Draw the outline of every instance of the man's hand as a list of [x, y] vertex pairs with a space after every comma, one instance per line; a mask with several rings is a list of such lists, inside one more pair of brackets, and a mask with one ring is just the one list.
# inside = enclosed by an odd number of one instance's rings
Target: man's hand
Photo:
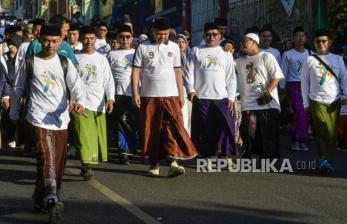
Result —
[[228, 100], [228, 107], [230, 111], [233, 109], [233, 104], [235, 103], [231, 100]]
[[190, 102], [195, 103], [196, 101], [197, 100], [198, 100], [197, 96], [195, 92], [192, 92], [188, 94], [188, 99]]
[[73, 111], [74, 107], [75, 107], [76, 101], [72, 99], [69, 101], [68, 110], [69, 112]]
[[6, 98], [2, 98], [1, 102], [2, 106], [4, 109], [4, 110], [8, 110], [10, 105], [10, 99]]
[[305, 107], [304, 110], [306, 113], [310, 112], [310, 107]]
[[112, 100], [108, 100], [106, 104], [106, 109], [107, 113], [110, 113], [108, 114], [112, 113], [113, 109], [113, 107], [114, 101]]
[[85, 112], [85, 108], [81, 105], [80, 104], [76, 104], [75, 107], [75, 111], [79, 114], [81, 114]]
[[134, 94], [136, 95], [133, 95], [132, 99], [133, 105], [137, 107], [139, 110], [141, 105], [141, 100], [139, 95], [138, 94]]

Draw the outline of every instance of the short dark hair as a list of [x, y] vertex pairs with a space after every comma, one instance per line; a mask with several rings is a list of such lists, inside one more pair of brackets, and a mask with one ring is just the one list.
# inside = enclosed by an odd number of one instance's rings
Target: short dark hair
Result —
[[330, 38], [330, 32], [326, 29], [317, 29], [315, 32], [314, 37], [324, 36], [328, 36], [326, 37]]
[[300, 26], [297, 26], [293, 31], [293, 36], [294, 36], [298, 33], [300, 32], [304, 32], [305, 33], [304, 29]]
[[52, 16], [49, 21], [49, 23], [54, 24], [61, 27], [62, 25], [68, 23], [69, 25], [70, 21], [70, 20], [65, 17], [61, 15], [54, 15], [56, 16]]
[[264, 32], [270, 32], [271, 34], [272, 35], [273, 35], [273, 31], [272, 26], [268, 24], [269, 25], [264, 25], [259, 32], [259, 35], [263, 33]]

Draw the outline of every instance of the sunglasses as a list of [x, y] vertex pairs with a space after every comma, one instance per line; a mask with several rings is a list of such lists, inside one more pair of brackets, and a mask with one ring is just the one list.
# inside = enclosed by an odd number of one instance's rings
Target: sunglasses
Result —
[[221, 33], [207, 33], [205, 35], [208, 37], [214, 36], [212, 37], [216, 37]]
[[323, 43], [324, 44], [328, 42], [328, 40], [320, 40], [318, 39], [314, 41], [318, 44], [321, 43]]
[[132, 37], [129, 35], [121, 35], [120, 34], [119, 39], [129, 39]]

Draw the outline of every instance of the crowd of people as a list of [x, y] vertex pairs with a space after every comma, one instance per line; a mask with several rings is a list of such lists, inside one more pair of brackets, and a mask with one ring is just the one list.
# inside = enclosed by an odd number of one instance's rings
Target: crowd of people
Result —
[[270, 25], [260, 29], [253, 27], [247, 29], [243, 37], [233, 38], [226, 35], [228, 26], [225, 19], [219, 18], [204, 25], [202, 40], [198, 45], [191, 48], [189, 32], [178, 34], [171, 27], [169, 19], [160, 17], [154, 20], [148, 32], [135, 39], [130, 17], [111, 31], [105, 22], [94, 23], [90, 26], [84, 25], [75, 17], [72, 22], [58, 14], [49, 20], [35, 19], [26, 25], [18, 24], [6, 27], [1, 47], [0, 68], [2, 107], [1, 124], [2, 148], [24, 144], [23, 153], [35, 153], [37, 158], [37, 176], [33, 197], [36, 210], [49, 212], [49, 223], [59, 223], [64, 208], [60, 195], [67, 153], [73, 153], [76, 148], [81, 162], [81, 177], [87, 180], [95, 176], [91, 167], [101, 161], [108, 162], [108, 147], [110, 143], [115, 145], [119, 153], [119, 163], [130, 164], [132, 156], [140, 153], [149, 159], [148, 176], [156, 177], [160, 175], [159, 161], [164, 160], [169, 164], [168, 177], [174, 177], [185, 173], [185, 169], [177, 160], [191, 159], [198, 155], [204, 158], [225, 158], [231, 160], [241, 157], [248, 158], [254, 157], [271, 159], [280, 158], [280, 129], [287, 106], [291, 112], [290, 129], [292, 141], [291, 149], [297, 151], [308, 151], [306, 144], [311, 126], [319, 157], [319, 170], [323, 173], [334, 172], [335, 148], [346, 149], [347, 139], [347, 108], [344, 104], [347, 100], [347, 70], [341, 55], [330, 53], [331, 39], [329, 30], [317, 29], [313, 37], [314, 50], [308, 49], [309, 38], [303, 27], [296, 27], [293, 31], [291, 44], [285, 43], [288, 48], [282, 53], [271, 44], [275, 34]]

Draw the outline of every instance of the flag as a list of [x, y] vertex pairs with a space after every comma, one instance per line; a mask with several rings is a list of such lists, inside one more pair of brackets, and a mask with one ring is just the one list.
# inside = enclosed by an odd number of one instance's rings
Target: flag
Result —
[[316, 29], [326, 29], [328, 28], [328, 24], [326, 16], [325, 17], [324, 12], [322, 6], [321, 0], [317, 0], [316, 15]]

